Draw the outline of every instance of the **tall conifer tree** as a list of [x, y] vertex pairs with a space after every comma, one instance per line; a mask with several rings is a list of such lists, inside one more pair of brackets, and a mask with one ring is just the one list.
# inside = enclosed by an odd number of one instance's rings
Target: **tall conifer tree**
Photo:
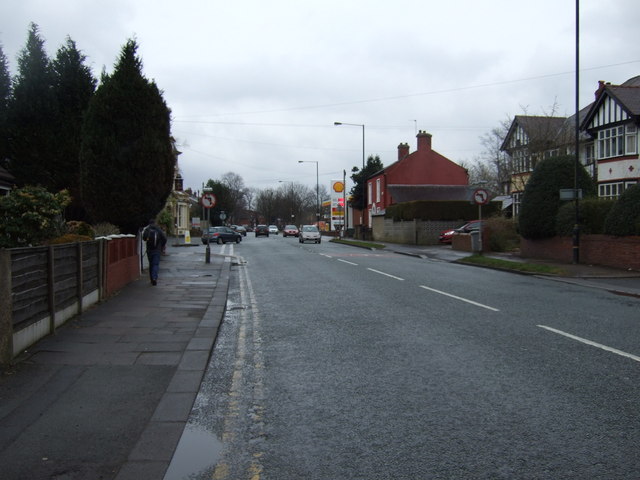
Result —
[[90, 69], [85, 63], [86, 58], [77, 48], [75, 42], [67, 36], [66, 44], [59, 49], [52, 65], [54, 76], [54, 89], [57, 105], [58, 118], [55, 124], [56, 134], [56, 148], [51, 153], [53, 166], [51, 182], [51, 186], [55, 191], [68, 188], [72, 197], [72, 204], [66, 209], [66, 220], [84, 220], [84, 210], [80, 203], [80, 185], [79, 160], [82, 135], [81, 135], [84, 116], [96, 88], [97, 82]]
[[0, 46], [0, 166], [5, 167], [4, 162], [9, 158], [8, 141], [7, 118], [9, 101], [11, 93], [11, 80], [9, 70], [8, 62], [1, 45]]
[[31, 23], [26, 46], [22, 51], [18, 59], [18, 73], [13, 83], [13, 92], [8, 110], [9, 146], [9, 168], [20, 185], [30, 184], [48, 186], [52, 177], [51, 151], [55, 148], [55, 136], [53, 132], [53, 126], [56, 119], [56, 104], [53, 92], [53, 76], [50, 62], [44, 49], [44, 42], [40, 37], [37, 25]]
[[142, 73], [142, 62], [137, 56], [137, 43], [130, 39], [124, 46], [112, 75], [104, 75], [101, 83], [91, 101], [85, 118], [81, 154], [81, 182], [83, 203], [94, 222], [106, 221], [118, 225], [123, 232], [135, 233], [162, 209], [171, 190], [176, 159], [170, 136], [170, 111], [155, 83], [146, 79]]

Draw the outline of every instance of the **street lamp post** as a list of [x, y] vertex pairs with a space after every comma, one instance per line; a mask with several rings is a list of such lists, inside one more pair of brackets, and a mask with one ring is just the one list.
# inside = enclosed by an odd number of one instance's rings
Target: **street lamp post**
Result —
[[339, 122], [334, 122], [334, 125], [341, 126], [339, 125], [356, 126], [362, 127], [362, 190], [362, 207], [363, 205], [361, 223], [364, 225], [364, 217], [367, 204], [366, 193], [366, 184], [364, 176], [365, 164], [365, 124], [358, 124]]
[[316, 165], [316, 225], [319, 229], [320, 214], [319, 197], [319, 184], [318, 161], [309, 161], [299, 160], [298, 163], [315, 163]]

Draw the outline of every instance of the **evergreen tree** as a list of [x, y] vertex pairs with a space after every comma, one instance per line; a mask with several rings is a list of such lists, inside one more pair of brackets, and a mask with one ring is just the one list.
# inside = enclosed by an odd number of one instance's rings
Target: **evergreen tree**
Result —
[[354, 209], [363, 210], [365, 207], [365, 198], [362, 193], [366, 192], [364, 185], [366, 184], [366, 179], [384, 168], [382, 163], [378, 155], [370, 155], [367, 160], [364, 170], [362, 170], [357, 167], [353, 167], [351, 178], [354, 184], [350, 192], [351, 196], [351, 204]]
[[44, 48], [44, 42], [40, 37], [37, 25], [31, 23], [26, 46], [22, 51], [18, 59], [18, 73], [13, 83], [13, 94], [9, 103], [8, 114], [10, 170], [19, 185], [34, 184], [49, 186], [52, 176], [51, 153], [55, 146], [55, 137], [53, 127], [56, 117], [55, 100], [52, 87], [53, 79], [51, 65]]
[[1, 44], [0, 46], [0, 166], [4, 166], [4, 161], [9, 158], [8, 143], [8, 125], [7, 120], [9, 100], [11, 95], [11, 81], [7, 59], [4, 53]]
[[170, 130], [170, 111], [155, 83], [146, 79], [142, 73], [142, 63], [136, 54], [138, 46], [135, 41], [129, 40], [123, 47], [112, 75], [103, 74], [103, 81], [92, 98], [85, 118], [80, 159], [81, 167], [81, 193], [84, 205], [94, 222], [108, 222], [118, 225], [123, 232], [134, 233], [160, 212], [171, 191], [176, 157], [171, 141]]
[[67, 37], [66, 44], [59, 49], [52, 65], [54, 76], [54, 89], [57, 105], [58, 117], [56, 123], [56, 149], [51, 152], [53, 167], [52, 171], [51, 186], [54, 190], [68, 189], [72, 197], [72, 204], [67, 210], [66, 220], [84, 220], [84, 211], [80, 202], [80, 190], [79, 159], [83, 118], [90, 100], [95, 92], [97, 81], [88, 66], [84, 64], [86, 57], [77, 49], [74, 41]]
[[[559, 156], [545, 159], [538, 163], [526, 185], [521, 205], [519, 219], [519, 232], [525, 238], [531, 239], [548, 238], [556, 235], [556, 217], [561, 205], [559, 189], [570, 189], [574, 188], [575, 170], [575, 156]], [[594, 181], [581, 164], [578, 169], [578, 186], [583, 192], [585, 198], [596, 196], [596, 189]]]

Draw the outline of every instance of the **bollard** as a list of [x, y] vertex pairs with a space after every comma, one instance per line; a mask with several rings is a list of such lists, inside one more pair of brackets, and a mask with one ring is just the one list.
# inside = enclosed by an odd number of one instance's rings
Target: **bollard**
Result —
[[208, 265], [210, 262], [210, 247], [208, 241], [207, 243], [206, 250], [205, 261]]

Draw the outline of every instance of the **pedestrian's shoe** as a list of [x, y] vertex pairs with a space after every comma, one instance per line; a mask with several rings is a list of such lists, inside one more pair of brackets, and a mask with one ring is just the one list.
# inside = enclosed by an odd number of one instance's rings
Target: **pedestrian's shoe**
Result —
[[151, 282], [153, 286], [157, 285], [157, 281], [155, 280], [151, 280]]

